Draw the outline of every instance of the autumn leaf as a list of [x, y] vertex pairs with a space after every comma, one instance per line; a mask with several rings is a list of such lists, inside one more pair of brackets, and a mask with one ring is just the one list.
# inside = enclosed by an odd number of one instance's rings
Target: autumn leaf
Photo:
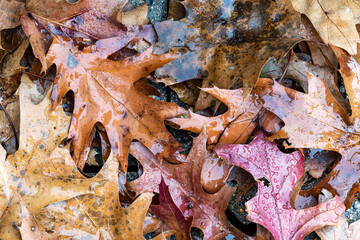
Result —
[[46, 49], [46, 44], [43, 38], [42, 34], [40, 30], [36, 25], [33, 20], [29, 17], [25, 15], [20, 18], [22, 28], [28, 38], [34, 54], [36, 58], [38, 58], [43, 66], [44, 69], [47, 69], [46, 62], [46, 58], [45, 58], [47, 47]]
[[175, 236], [177, 240], [191, 240], [190, 230], [193, 220], [193, 216], [186, 219], [180, 209], [176, 206], [169, 190], [169, 186], [166, 185], [163, 179], [162, 179], [159, 186], [160, 200], [160, 204], [151, 207], [155, 214], [162, 219], [166, 223], [167, 223], [170, 229], [176, 230]]
[[[358, 236], [360, 229], [360, 222], [359, 220], [349, 224], [345, 214], [344, 212], [339, 218], [338, 224], [335, 226], [327, 226], [317, 230], [316, 232], [322, 240], [351, 240], [356, 239], [356, 236]], [[319, 196], [319, 202], [323, 202], [333, 197], [331, 193], [324, 189]]]
[[188, 161], [179, 165], [175, 165], [165, 162], [161, 162], [156, 158], [140, 143], [136, 142], [132, 144], [130, 153], [139, 160], [143, 167], [144, 171], [142, 175], [137, 179], [129, 183], [131, 189], [135, 191], [138, 195], [141, 193], [151, 191], [159, 193], [159, 187], [162, 177], [169, 188], [170, 193], [175, 204], [183, 214], [186, 219], [193, 218], [193, 222], [192, 226], [201, 229], [204, 234], [204, 239], [219, 239], [230, 233], [241, 239], [252, 239], [252, 237], [248, 236], [228, 225], [226, 218], [225, 211], [232, 195], [235, 189], [225, 185], [218, 191], [213, 194], [206, 193], [202, 188], [201, 179], [201, 173], [203, 166], [208, 159], [209, 154], [205, 147], [207, 137], [204, 130], [195, 140], [191, 151], [186, 159]]
[[[261, 68], [272, 55], [278, 60], [297, 42], [301, 40], [299, 32], [300, 17], [292, 8], [291, 4], [286, 0], [267, 2], [266, 4], [261, 1], [241, 2], [232, 0], [228, 1], [201, 1], [187, 0], [183, 2], [187, 16], [179, 21], [170, 20], [154, 24], [159, 40], [154, 49], [155, 53], [171, 52], [182, 56], [178, 59], [155, 71], [158, 77], [167, 84], [172, 84], [191, 79], [204, 79], [201, 87], [206, 88], [215, 86], [222, 88], [228, 88], [240, 78], [243, 82], [245, 98], [256, 84]], [[206, 97], [206, 94], [201, 94], [196, 105], [196, 109], [203, 109], [209, 106], [213, 98]]]
[[[55, 156], [59, 157], [60, 150], [60, 158], [64, 158], [71, 159], [70, 152], [66, 149], [56, 147], [66, 136], [70, 118], [66, 117], [61, 107], [56, 108], [51, 112], [51, 105], [50, 94], [38, 105], [33, 105], [31, 98], [36, 92], [36, 88], [35, 84], [31, 82], [27, 76], [23, 76], [20, 88], [20, 106], [21, 110], [20, 135], [20, 147], [16, 153], [2, 160], [1, 169], [1, 187], [0, 212], [1, 216], [0, 231], [1, 238], [8, 239], [17, 239], [17, 229], [12, 228], [11, 222], [17, 222], [21, 221], [20, 214], [21, 210], [20, 201], [24, 203], [29, 212], [33, 214], [45, 206], [52, 202], [67, 199], [90, 192], [91, 180], [85, 180], [80, 173], [80, 179], [73, 178], [73, 173], [65, 171], [62, 175], [55, 177], [49, 176], [43, 172], [43, 167], [47, 164], [51, 163]], [[15, 195], [20, 196], [19, 202], [14, 200]], [[51, 171], [56, 171], [57, 168], [50, 166]], [[72, 161], [67, 161], [71, 164], [75, 167]], [[95, 183], [94, 187], [99, 183]]]
[[262, 225], [270, 230], [275, 239], [302, 239], [311, 232], [326, 225], [336, 225], [340, 214], [346, 209], [341, 200], [338, 196], [314, 207], [301, 210], [296, 210], [291, 207], [291, 193], [296, 184], [303, 175], [303, 168], [304, 158], [300, 151], [296, 151], [290, 154], [285, 154], [280, 151], [274, 143], [270, 143], [263, 139], [266, 135], [262, 132], [259, 132], [256, 137], [250, 144], [244, 145], [227, 145], [223, 144], [217, 145], [214, 149], [216, 153], [230, 163], [243, 168], [249, 172], [257, 179], [258, 185], [257, 195], [246, 203], [246, 208], [249, 220]]
[[20, 25], [20, 17], [26, 13], [26, 11], [24, 7], [24, 3], [20, 1], [12, 0], [1, 0], [0, 3], [1, 14], [0, 19], [0, 30], [14, 28]]
[[343, 0], [334, 1], [320, 0], [315, 1], [311, 0], [290, 0], [294, 8], [301, 13], [305, 14], [309, 18], [325, 44], [331, 44], [344, 49], [354, 56], [357, 52], [357, 43], [360, 43], [360, 39], [356, 27], [359, 22], [360, 12], [360, 6], [356, 0], [343, 1]]
[[21, 208], [21, 216], [22, 222], [21, 220], [21, 225], [19, 228], [21, 235], [21, 239], [31, 239], [36, 240], [40, 239], [44, 240], [57, 239], [60, 237], [58, 235], [54, 234], [47, 233], [38, 223], [34, 217], [34, 216], [30, 214], [30, 213], [23, 202], [20, 202]]
[[[149, 207], [153, 197], [153, 193], [145, 193], [140, 196], [129, 206], [125, 208], [121, 206], [119, 201], [118, 172], [119, 164], [116, 159], [111, 156], [98, 174], [94, 177], [93, 182], [96, 183], [102, 182], [93, 194], [88, 194], [60, 202], [54, 202], [47, 206], [37, 213], [36, 217], [44, 228], [57, 234], [63, 236], [82, 237], [88, 239], [98, 239], [99, 234], [108, 239], [144, 239], [143, 234], [143, 224]], [[165, 237], [174, 234], [171, 230], [152, 239], [166, 239]]]
[[[76, 37], [81, 37], [97, 39], [102, 39], [133, 34], [133, 37], [145, 38], [150, 43], [154, 43], [156, 40], [156, 35], [153, 26], [149, 25], [135, 26], [125, 26], [119, 22], [125, 17], [125, 23], [138, 23], [133, 21], [128, 21], [129, 16], [123, 16], [123, 8], [128, 1], [122, 0], [114, 0], [110, 1], [96, 0], [82, 0], [78, 1], [74, 4], [71, 4], [67, 1], [59, 1], [55, 2], [51, 0], [43, 0], [39, 1], [35, 0], [28, 0], [26, 3], [26, 9], [37, 17], [39, 21], [45, 20], [47, 22], [51, 22], [57, 26], [61, 26], [62, 30], [69, 36]], [[45, 11], [43, 8], [44, 4], [48, 6]]]
[[209, 137], [207, 142], [208, 144], [225, 143], [242, 143], [246, 141], [257, 125], [256, 120], [260, 113], [263, 103], [260, 97], [263, 91], [264, 93], [272, 81], [269, 79], [262, 79], [260, 78], [256, 87], [251, 94], [244, 98], [244, 90], [240, 89], [234, 90], [220, 89], [216, 87], [202, 90], [210, 94], [227, 105], [228, 109], [225, 113], [214, 117], [206, 117], [189, 111], [190, 117], [188, 118], [175, 118], [169, 119], [169, 121], [175, 123], [182, 129], [191, 131], [196, 133], [200, 133], [204, 125], [206, 126], [206, 132]]
[[137, 91], [133, 86], [134, 82], [161, 66], [173, 60], [173, 56], [168, 54], [160, 55], [154, 55], [151, 48], [132, 57], [117, 61], [109, 60], [108, 56], [126, 45], [131, 39], [123, 37], [100, 40], [94, 45], [81, 50], [76, 49], [72, 40], [54, 35], [54, 40], [47, 54], [47, 65], [57, 64], [57, 75], [55, 81], [52, 96], [54, 108], [58, 105], [65, 94], [70, 90], [75, 93], [75, 103], [71, 126], [69, 132], [69, 136], [73, 141], [75, 159], [79, 168], [83, 169], [91, 140], [90, 133], [94, 125], [98, 122], [104, 125], [116, 158], [120, 161], [122, 168], [126, 171], [128, 151], [132, 140], [137, 139], [147, 146], [152, 152], [160, 158], [164, 158], [175, 161], [182, 161], [176, 150], [179, 145], [165, 127], [164, 120], [186, 112], [174, 103], [168, 103], [156, 100]]
[[269, 138], [269, 140], [285, 138], [291, 143], [288, 147], [303, 148], [315, 148], [336, 151], [342, 155], [342, 158], [333, 169], [331, 173], [312, 189], [301, 193], [301, 195], [318, 195], [324, 187], [333, 194], [337, 194], [345, 201], [345, 205], [349, 207], [353, 201], [354, 195], [359, 189], [358, 185], [359, 179], [357, 172], [359, 170], [353, 165], [358, 163], [358, 145], [360, 141], [358, 134], [359, 111], [358, 108], [360, 100], [358, 96], [359, 88], [359, 64], [343, 50], [335, 47], [333, 47], [340, 63], [340, 72], [344, 79], [345, 86], [347, 90], [352, 111], [352, 116], [347, 115], [341, 107], [331, 95], [326, 85], [323, 81], [308, 73], [309, 89], [309, 94], [300, 93], [294, 90], [283, 87], [275, 82], [271, 92], [263, 97], [265, 101], [264, 106], [274, 113], [284, 121], [285, 125], [279, 132]]

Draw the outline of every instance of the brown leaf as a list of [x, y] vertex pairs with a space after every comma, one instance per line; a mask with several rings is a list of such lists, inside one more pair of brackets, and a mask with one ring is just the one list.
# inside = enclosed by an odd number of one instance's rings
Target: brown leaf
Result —
[[306, 15], [311, 21], [321, 37], [324, 43], [334, 45], [345, 49], [352, 55], [357, 54], [357, 45], [360, 41], [359, 35], [355, 26], [358, 22], [359, 24], [360, 8], [356, 0], [344, 1], [340, 0], [336, 1], [316, 0], [318, 1], [308, 0], [291, 0], [293, 7], [298, 11]]
[[26, 14], [26, 11], [24, 7], [24, 3], [20, 1], [12, 0], [0, 0], [0, 7], [1, 11], [0, 20], [0, 32], [4, 29], [14, 28], [20, 25], [20, 17], [25, 14]]
[[[154, 50], [157, 53], [169, 52], [178, 54], [182, 57], [156, 71], [157, 76], [168, 85], [191, 79], [204, 79], [202, 87], [207, 88], [215, 86], [222, 88], [228, 88], [237, 80], [242, 79], [244, 88], [244, 98], [248, 95], [256, 84], [261, 68], [272, 55], [277, 59], [281, 59], [286, 52], [297, 42], [301, 39], [299, 34], [300, 16], [292, 8], [289, 1], [266, 1], [258, 0], [249, 2], [229, 1], [201, 1], [187, 0], [183, 2], [188, 16], [178, 21], [170, 20], [154, 24], [159, 40]], [[202, 92], [196, 105], [196, 110], [207, 108], [214, 99]]]
[[147, 16], [149, 6], [145, 3], [130, 11], [123, 13], [121, 18], [117, 17], [117, 21], [122, 23], [126, 25], [145, 25], [149, 23], [149, 20]]
[[35, 57], [39, 59], [43, 67], [43, 69], [47, 69], [46, 62], [45, 53], [46, 55], [46, 43], [43, 39], [42, 33], [41, 32], [35, 24], [33, 20], [32, 20], [27, 16], [23, 16], [19, 19], [21, 20], [22, 28], [28, 38], [33, 51]]
[[168, 103], [156, 100], [137, 91], [133, 86], [134, 82], [161, 66], [173, 60], [173, 56], [169, 54], [157, 55], [152, 54], [152, 48], [136, 55], [119, 61], [108, 60], [109, 55], [126, 45], [131, 39], [124, 37], [100, 40], [94, 45], [85, 48], [81, 51], [77, 49], [69, 39], [54, 35], [54, 40], [47, 54], [47, 65], [57, 64], [57, 76], [54, 84], [52, 96], [54, 107], [58, 106], [65, 94], [71, 90], [75, 93], [75, 103], [71, 126], [69, 132], [74, 148], [74, 155], [78, 168], [83, 169], [92, 138], [90, 133], [97, 121], [104, 125], [111, 145], [116, 157], [120, 162], [123, 170], [126, 171], [128, 151], [132, 140], [137, 139], [146, 145], [156, 156], [174, 161], [183, 161], [178, 154], [177, 149], [179, 145], [165, 127], [164, 120], [186, 112], [174, 103]]
[[232, 90], [220, 89], [216, 87], [209, 89], [201, 89], [204, 91], [212, 95], [227, 105], [228, 111], [221, 115], [213, 117], [207, 117], [194, 113], [190, 112], [190, 118], [171, 118], [169, 121], [179, 125], [180, 129], [188, 130], [199, 134], [204, 125], [206, 125], [206, 132], [209, 138], [207, 139], [208, 144], [223, 143], [242, 143], [246, 141], [257, 125], [256, 119], [261, 111], [263, 102], [260, 97], [263, 92], [266, 92], [269, 87], [271, 87], [272, 81], [269, 79], [264, 79], [260, 78], [256, 87], [251, 94], [244, 98], [244, 93], [243, 89]]
[[48, 233], [44, 230], [42, 226], [39, 225], [37, 221], [34, 217], [28, 210], [23, 202], [20, 203], [21, 207], [21, 216], [22, 220], [21, 225], [19, 228], [21, 235], [21, 239], [46, 240], [57, 239], [60, 237], [55, 234], [52, 234]]

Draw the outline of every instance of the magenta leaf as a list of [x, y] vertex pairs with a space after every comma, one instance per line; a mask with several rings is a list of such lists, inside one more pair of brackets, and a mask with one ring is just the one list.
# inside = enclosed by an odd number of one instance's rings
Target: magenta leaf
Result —
[[296, 184], [303, 175], [304, 163], [304, 158], [300, 150], [289, 154], [282, 153], [275, 144], [264, 140], [265, 133], [259, 132], [255, 139], [249, 144], [222, 144], [215, 147], [214, 150], [229, 163], [240, 167], [251, 173], [258, 182], [258, 191], [254, 198], [245, 203], [248, 214], [248, 219], [253, 222], [260, 224], [269, 230], [273, 235], [276, 240], [301, 240], [307, 235], [313, 231], [327, 225], [336, 225], [339, 217], [344, 212], [345, 207], [341, 199], [337, 196], [314, 207], [300, 210], [293, 209], [290, 203], [291, 194]]

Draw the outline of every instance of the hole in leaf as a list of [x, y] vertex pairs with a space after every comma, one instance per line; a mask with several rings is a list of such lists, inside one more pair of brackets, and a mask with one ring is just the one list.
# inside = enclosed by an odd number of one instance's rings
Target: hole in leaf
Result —
[[65, 95], [62, 100], [62, 104], [63, 110], [67, 116], [72, 116], [74, 108], [74, 92], [70, 90]]
[[93, 139], [91, 145], [89, 154], [84, 166], [83, 173], [87, 174], [87, 175], [92, 177], [96, 175], [101, 169], [110, 154], [110, 146], [108, 138], [104, 126], [99, 123], [98, 123], [94, 126], [95, 130], [95, 131]]
[[143, 167], [142, 165], [133, 155], [129, 154], [128, 157], [128, 166], [126, 175], [127, 181], [131, 182], [139, 178], [143, 173]]
[[70, 4], [75, 4], [80, 1], [78, 0], [66, 0], [66, 2], [68, 2]]
[[265, 178], [264, 177], [257, 180], [261, 181], [264, 185], [266, 187], [270, 187], [271, 183]]
[[191, 234], [192, 240], [203, 240], [204, 236], [204, 235], [201, 229], [193, 227], [191, 229]]

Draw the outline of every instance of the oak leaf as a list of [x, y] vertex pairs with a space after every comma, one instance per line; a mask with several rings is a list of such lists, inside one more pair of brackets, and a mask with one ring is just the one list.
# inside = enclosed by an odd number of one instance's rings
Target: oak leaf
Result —
[[26, 13], [26, 11], [24, 7], [24, 3], [20, 1], [12, 0], [1, 0], [0, 3], [1, 14], [0, 19], [0, 30], [14, 28], [20, 25], [20, 17]]
[[292, 208], [290, 201], [292, 191], [296, 184], [303, 175], [303, 168], [304, 158], [301, 152], [297, 151], [290, 154], [285, 154], [280, 151], [274, 143], [270, 143], [263, 139], [266, 135], [262, 132], [259, 132], [256, 137], [250, 144], [244, 145], [223, 144], [217, 145], [214, 149], [216, 153], [230, 163], [243, 168], [250, 173], [257, 179], [258, 185], [258, 191], [254, 198], [246, 202], [246, 208], [248, 212], [248, 219], [265, 227], [270, 231], [276, 240], [281, 239], [302, 239], [311, 232], [326, 225], [336, 225], [340, 214], [346, 209], [341, 200], [338, 196], [314, 207], [301, 210], [296, 210]]
[[46, 240], [52, 240], [59, 239], [59, 236], [55, 234], [48, 233], [44, 230], [42, 226], [38, 224], [37, 220], [35, 218], [28, 210], [23, 202], [20, 203], [21, 207], [21, 216], [22, 222], [21, 220], [21, 225], [19, 228], [21, 235], [21, 239]]
[[137, 195], [150, 191], [159, 193], [159, 185], [163, 177], [166, 186], [168, 184], [171, 196], [175, 204], [180, 210], [186, 219], [193, 218], [192, 226], [201, 229], [204, 234], [204, 239], [220, 239], [230, 233], [241, 239], [252, 239], [252, 238], [228, 225], [226, 218], [225, 211], [235, 189], [225, 185], [217, 192], [213, 194], [206, 193], [202, 188], [201, 179], [201, 172], [204, 164], [207, 160], [209, 152], [206, 149], [206, 141], [207, 137], [204, 130], [194, 141], [191, 151], [186, 159], [188, 162], [177, 165], [170, 164], [165, 161], [161, 163], [156, 157], [139, 142], [133, 142], [130, 153], [142, 164], [144, 172], [139, 178], [129, 183], [129, 187], [136, 192]]
[[246, 97], [244, 97], [244, 89], [229, 90], [225, 89], [220, 89], [216, 87], [212, 88], [206, 88], [201, 90], [210, 94], [228, 106], [228, 110], [223, 114], [213, 117], [207, 117], [189, 111], [190, 117], [188, 118], [175, 118], [169, 119], [169, 121], [178, 125], [182, 129], [197, 133], [200, 133], [203, 127], [206, 126], [206, 132], [209, 137], [207, 141], [208, 144], [224, 143], [242, 143], [246, 141], [257, 125], [256, 119], [257, 119], [262, 109], [263, 100], [261, 98], [262, 93], [267, 91], [267, 88], [271, 86], [272, 80], [260, 78], [256, 86], [250, 94]]
[[360, 67], [356, 60], [343, 50], [333, 46], [341, 67], [339, 71], [343, 77], [345, 86], [348, 94], [352, 112], [351, 116], [347, 115], [338, 103], [333, 97], [324, 82], [308, 72], [309, 89], [309, 93], [305, 94], [294, 90], [283, 87], [275, 82], [273, 87], [269, 94], [262, 97], [265, 101], [264, 106], [274, 113], [284, 121], [285, 126], [274, 135], [268, 139], [271, 140], [285, 138], [291, 143], [288, 147], [301, 148], [315, 148], [339, 152], [342, 156], [341, 161], [336, 164], [331, 173], [313, 188], [299, 194], [307, 196], [319, 194], [323, 188], [329, 190], [332, 194], [341, 196], [348, 208], [354, 200], [354, 193], [359, 192], [359, 178], [358, 174], [359, 170], [359, 147], [360, 139], [358, 133], [359, 132], [360, 112], [358, 107], [360, 103], [359, 95], [360, 81]]
[[359, 4], [356, 0], [342, 1], [343, 0], [337, 1], [319, 0], [315, 1], [311, 0], [291, 0], [293, 7], [299, 12], [304, 14], [309, 18], [325, 44], [331, 44], [344, 49], [348, 51], [351, 55], [355, 55], [357, 52], [357, 44], [360, 43], [360, 38], [356, 28], [356, 24], [360, 23], [360, 8]]
[[[157, 76], [168, 85], [192, 79], [204, 79], [201, 87], [206, 88], [216, 86], [220, 88], [229, 88], [239, 79], [243, 80], [244, 92], [244, 97], [248, 95], [256, 84], [261, 68], [272, 55], [278, 60], [297, 42], [301, 40], [299, 32], [300, 20], [300, 15], [294, 11], [289, 1], [285, 0], [264, 3], [258, 0], [249, 2], [231, 0], [231, 1], [218, 0], [204, 1], [187, 0], [183, 2], [187, 16], [179, 21], [170, 20], [154, 24], [160, 41], [155, 45], [154, 52], [159, 53], [169, 52], [181, 55], [178, 59], [156, 71]], [[203, 93], [199, 97], [196, 107], [197, 110], [209, 107], [212, 100]]]
[[[43, 170], [46, 164], [50, 164], [51, 172], [58, 171], [52, 164], [54, 159], [59, 158], [65, 158], [72, 159], [67, 149], [62, 149], [57, 147], [60, 142], [66, 137], [69, 124], [70, 118], [65, 116], [61, 107], [58, 107], [51, 111], [51, 107], [50, 92], [39, 105], [34, 105], [31, 99], [32, 95], [36, 95], [36, 86], [27, 76], [23, 76], [20, 88], [20, 106], [21, 110], [20, 121], [20, 146], [18, 150], [14, 155], [10, 155], [5, 159], [1, 159], [1, 183], [0, 214], [1, 218], [0, 227], [0, 236], [4, 239], [19, 239], [17, 230], [11, 222], [20, 225], [21, 220], [20, 216], [21, 208], [20, 203], [23, 202], [31, 214], [35, 214], [39, 210], [52, 202], [67, 199], [93, 191], [90, 186], [96, 187], [99, 183], [93, 183], [89, 180], [84, 180], [84, 178], [79, 172], [78, 178], [74, 178], [73, 172], [65, 172], [61, 175], [55, 177], [47, 175]], [[19, 196], [20, 200], [16, 200], [15, 196]], [[73, 161], [67, 161], [74, 166]]]
[[169, 186], [166, 185], [163, 179], [162, 179], [159, 186], [160, 200], [160, 204], [151, 207], [155, 214], [165, 222], [171, 229], [176, 230], [175, 236], [177, 240], [191, 240], [190, 230], [193, 220], [193, 216], [186, 219], [180, 209], [176, 206], [169, 190]]
[[157, 157], [177, 161], [182, 161], [177, 151], [179, 145], [165, 127], [164, 120], [186, 112], [174, 103], [168, 103], [156, 100], [137, 91], [133, 85], [135, 81], [145, 76], [157, 68], [173, 60], [173, 56], [169, 54], [157, 55], [152, 54], [152, 47], [137, 55], [118, 61], [109, 60], [108, 56], [126, 45], [131, 39], [122, 37], [100, 40], [94, 45], [78, 50], [74, 45], [72, 40], [59, 36], [54, 35], [54, 40], [46, 56], [48, 66], [55, 64], [57, 68], [57, 74], [52, 93], [53, 107], [57, 107], [66, 93], [71, 90], [75, 93], [74, 102], [74, 110], [69, 135], [74, 147], [74, 157], [79, 168], [83, 169], [91, 140], [90, 133], [97, 122], [104, 125], [115, 156], [119, 160], [123, 170], [126, 171], [128, 152], [132, 140], [139, 140], [151, 150]]
[[[327, 226], [323, 228], [316, 230], [316, 232], [322, 240], [355, 240], [358, 235], [359, 237], [360, 225], [360, 220], [358, 220], [350, 224], [349, 224], [345, 214], [344, 212], [339, 218], [339, 223], [335, 226]], [[319, 196], [319, 202], [323, 202], [333, 197], [331, 193], [324, 189], [320, 195]]]
[[[98, 174], [93, 179], [94, 183], [98, 182], [102, 182], [93, 194], [88, 194], [60, 202], [55, 202], [47, 206], [37, 213], [36, 218], [46, 230], [51, 231], [61, 236], [82, 237], [88, 239], [98, 239], [100, 234], [107, 239], [144, 239], [143, 234], [143, 224], [149, 207], [153, 197], [153, 193], [145, 193], [138, 197], [132, 204], [125, 208], [120, 205], [119, 196], [119, 191], [118, 172], [119, 164], [116, 159], [111, 156]], [[164, 239], [174, 233], [170, 230], [152, 239]]]

